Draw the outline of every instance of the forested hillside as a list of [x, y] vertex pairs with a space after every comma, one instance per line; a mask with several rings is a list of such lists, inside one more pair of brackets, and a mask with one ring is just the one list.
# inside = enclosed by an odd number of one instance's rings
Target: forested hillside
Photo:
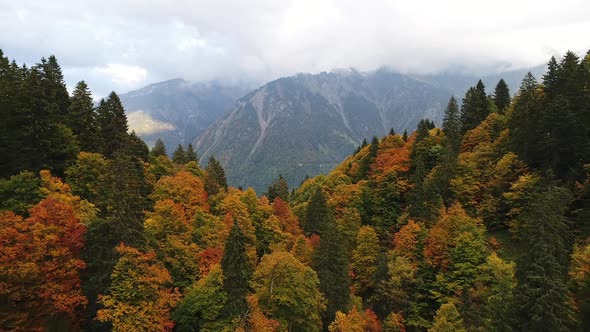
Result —
[[213, 156], [201, 167], [192, 146], [178, 146], [171, 161], [161, 141], [150, 151], [134, 133], [129, 133], [125, 113], [115, 92], [94, 109], [89, 88], [81, 81], [69, 97], [58, 62], [53, 56], [29, 68], [12, 63], [0, 52], [1, 177], [0, 182], [0, 331], [375, 331], [590, 331], [590, 51], [581, 59], [571, 51], [559, 60], [552, 58], [541, 81], [528, 74], [513, 99], [502, 80], [489, 96], [480, 82], [467, 91], [460, 107], [454, 98], [450, 98], [441, 129], [425, 118], [414, 133], [393, 133], [362, 145], [330, 174], [309, 178], [291, 192], [281, 176], [262, 195], [250, 189], [228, 187], [224, 169]]

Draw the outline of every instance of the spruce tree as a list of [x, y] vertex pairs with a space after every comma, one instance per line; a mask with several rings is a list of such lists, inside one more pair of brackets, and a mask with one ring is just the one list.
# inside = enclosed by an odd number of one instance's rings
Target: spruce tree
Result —
[[343, 239], [339, 232], [336, 224], [330, 214], [324, 225], [324, 229], [321, 235], [319, 247], [314, 251], [312, 262], [312, 266], [316, 272], [320, 281], [319, 288], [327, 300], [326, 312], [323, 318], [324, 326], [327, 327], [334, 319], [337, 311], [346, 312], [349, 308], [350, 297], [349, 286], [350, 282], [348, 272], [348, 261]]
[[224, 314], [225, 318], [232, 319], [236, 317], [241, 317], [246, 314], [248, 307], [246, 300], [246, 296], [249, 290], [248, 285], [252, 274], [252, 270], [246, 254], [245, 237], [235, 218], [234, 222], [231, 230], [226, 242], [223, 256], [221, 262], [221, 266], [223, 273], [223, 287], [227, 294], [227, 299], [224, 308]]
[[510, 104], [511, 99], [509, 90], [508, 86], [504, 80], [500, 78], [500, 80], [496, 86], [494, 93], [493, 99], [495, 104], [497, 108], [500, 113], [504, 113], [507, 108]]
[[284, 201], [287, 202], [289, 198], [289, 192], [288, 185], [285, 179], [279, 173], [279, 177], [268, 187], [267, 196], [270, 202], [274, 202], [275, 198], [280, 198]]
[[102, 100], [101, 101], [97, 110], [99, 119], [100, 130], [102, 142], [102, 154], [108, 157], [112, 157], [116, 151], [126, 147], [129, 139], [127, 118], [122, 104], [118, 96], [115, 92], [111, 92], [106, 101]]
[[402, 136], [403, 141], [406, 142], [408, 138], [408, 134], [406, 129], [405, 129]]
[[149, 157], [149, 149], [146, 143], [133, 131], [129, 135], [129, 142], [128, 146], [126, 150], [129, 155], [140, 159], [147, 162]]
[[150, 156], [155, 158], [156, 157], [163, 156], [167, 156], [167, 153], [166, 148], [163, 142], [159, 137], [156, 141], [154, 146], [150, 152]]
[[480, 79], [476, 86], [471, 88], [466, 92], [461, 109], [461, 125], [462, 123], [461, 132], [462, 134], [474, 128], [482, 122], [489, 114], [488, 102], [485, 90], [485, 86]]
[[198, 165], [198, 156], [193, 147], [192, 143], [189, 143], [187, 147], [186, 154], [187, 163], [188, 162], [193, 161], [197, 163]]
[[513, 102], [513, 110], [508, 122], [511, 140], [511, 148], [525, 161], [532, 167], [536, 167], [540, 164], [536, 157], [540, 142], [538, 132], [541, 108], [541, 98], [538, 91], [538, 84], [532, 73], [528, 72], [522, 82], [517, 96]]
[[172, 161], [177, 164], [184, 164], [189, 161], [187, 161], [186, 153], [182, 145], [180, 143], [174, 152], [173, 151]]
[[309, 235], [316, 234], [321, 236], [323, 234], [326, 224], [330, 222], [331, 213], [327, 204], [326, 198], [321, 188], [319, 186], [313, 193], [308, 203], [303, 224], [303, 228], [306, 234]]
[[210, 194], [217, 194], [221, 188], [227, 192], [228, 186], [227, 181], [224, 170], [220, 163], [211, 155], [208, 164], [206, 168], [207, 176], [205, 180], [205, 185], [206, 191]]
[[570, 222], [565, 216], [566, 209], [571, 200], [571, 195], [567, 189], [557, 187], [553, 184], [540, 186], [526, 195], [524, 208], [516, 221], [519, 225], [519, 231], [523, 250], [517, 264], [517, 283], [515, 299], [516, 305], [516, 323], [515, 330], [528, 331], [569, 331], [573, 329], [574, 315], [568, 295], [568, 290], [566, 282], [569, 256], [573, 242]]
[[445, 115], [443, 121], [442, 128], [445, 135], [447, 141], [449, 142], [449, 146], [453, 148], [453, 149], [457, 148], [461, 139], [461, 124], [459, 111], [457, 103], [455, 98], [451, 97], [445, 110]]
[[100, 143], [98, 132], [98, 126], [91, 93], [87, 85], [83, 80], [77, 83], [70, 101], [69, 112], [69, 125], [75, 135], [77, 136], [80, 143], [80, 150], [88, 152], [97, 152], [100, 145]]

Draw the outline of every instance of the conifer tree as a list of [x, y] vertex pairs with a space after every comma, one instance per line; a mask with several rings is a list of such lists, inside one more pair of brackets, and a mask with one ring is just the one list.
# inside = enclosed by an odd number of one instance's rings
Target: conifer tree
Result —
[[154, 146], [150, 152], [150, 156], [154, 158], [160, 156], [167, 156], [167, 153], [166, 148], [163, 142], [159, 137], [156, 141]]
[[149, 157], [149, 149], [146, 143], [133, 131], [129, 135], [129, 140], [128, 145], [126, 149], [126, 153], [132, 156], [140, 159], [147, 162]]
[[495, 104], [497, 108], [500, 113], [504, 113], [507, 108], [510, 104], [511, 98], [508, 86], [504, 80], [505, 79], [501, 79], [496, 86], [494, 93], [493, 99]]
[[207, 174], [205, 186], [207, 192], [213, 195], [218, 193], [220, 189], [227, 191], [228, 187], [227, 181], [224, 170], [220, 163], [211, 155], [206, 170]]
[[525, 331], [568, 331], [573, 329], [574, 315], [568, 295], [566, 280], [569, 256], [572, 245], [572, 236], [570, 223], [564, 215], [568, 204], [571, 200], [571, 195], [567, 189], [556, 187], [553, 183], [547, 186], [541, 185], [532, 192], [526, 194], [524, 208], [517, 219], [523, 244], [523, 251], [517, 265], [517, 283], [515, 299], [517, 323], [514, 329]]
[[344, 243], [336, 225], [331, 216], [329, 216], [321, 236], [319, 246], [314, 252], [312, 259], [312, 266], [316, 272], [320, 281], [320, 290], [327, 300], [326, 312], [323, 318], [324, 326], [327, 327], [334, 319], [337, 311], [346, 312], [349, 308], [350, 295], [349, 288], [350, 282], [348, 272], [347, 252], [344, 247]]
[[188, 162], [193, 161], [197, 163], [198, 165], [198, 156], [193, 147], [192, 143], [189, 143], [187, 147], [186, 154], [187, 163]]
[[174, 152], [173, 151], [172, 161], [177, 164], [184, 164], [189, 161], [187, 161], [186, 153], [182, 145], [180, 143]]
[[249, 290], [248, 284], [252, 274], [252, 269], [246, 255], [246, 238], [234, 217], [234, 222], [231, 230], [226, 242], [223, 256], [221, 262], [221, 266], [223, 273], [223, 287], [227, 294], [227, 299], [224, 308], [224, 317], [231, 319], [244, 316], [247, 310], [246, 296]]
[[466, 93], [462, 104], [460, 117], [462, 126], [461, 131], [462, 134], [474, 128], [482, 122], [489, 114], [489, 110], [485, 87], [481, 80], [479, 80], [476, 86], [469, 89]]
[[91, 93], [87, 85], [83, 80], [77, 83], [70, 101], [69, 112], [69, 125], [72, 130], [74, 135], [76, 135], [80, 143], [80, 151], [93, 152], [98, 151], [99, 143], [98, 126]]
[[528, 72], [521, 84], [518, 95], [513, 102], [513, 111], [508, 122], [511, 138], [511, 147], [518, 155], [532, 167], [537, 167], [540, 163], [535, 160], [536, 153], [539, 148], [539, 141], [537, 133], [541, 103], [541, 99], [538, 92], [538, 84], [532, 73]]
[[461, 127], [460, 116], [458, 106], [456, 100], [454, 96], [452, 96], [449, 101], [446, 109], [445, 110], [445, 115], [443, 120], [442, 127], [444, 133], [448, 140], [455, 143], [460, 139], [460, 133]]
[[408, 138], [408, 135], [407, 130], [404, 130], [402, 137], [403, 141], [406, 142]]
[[115, 152], [123, 148], [127, 147], [129, 138], [128, 133], [128, 127], [127, 118], [122, 104], [118, 96], [115, 92], [111, 92], [105, 102], [102, 99], [97, 110], [99, 119], [101, 137], [103, 145], [102, 150], [102, 154], [108, 157], [112, 157]]
[[310, 235], [315, 234], [322, 236], [327, 223], [331, 222], [331, 214], [329, 209], [327, 205], [326, 198], [321, 188], [319, 186], [314, 192], [311, 197], [307, 206], [305, 217], [303, 224], [303, 228], [306, 234]]
[[279, 176], [268, 188], [267, 195], [270, 202], [273, 202], [277, 197], [281, 199], [286, 202], [289, 200], [289, 190], [288, 185], [285, 179], [284, 179], [280, 173]]

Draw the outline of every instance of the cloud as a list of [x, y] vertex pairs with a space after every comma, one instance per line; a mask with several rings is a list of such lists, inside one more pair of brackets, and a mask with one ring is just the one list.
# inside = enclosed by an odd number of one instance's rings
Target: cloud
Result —
[[5, 53], [21, 62], [33, 63], [54, 52], [63, 68], [69, 85], [81, 79], [87, 80], [96, 95], [106, 95], [111, 89], [121, 93], [156, 81], [179, 77], [197, 81], [219, 80], [263, 82], [280, 76], [350, 67], [367, 70], [385, 66], [404, 72], [430, 73], [455, 68], [478, 72], [502, 70], [535, 65], [545, 62], [551, 55], [562, 54], [569, 49], [584, 53], [590, 46], [587, 34], [590, 29], [590, 2], [583, 0], [563, 0], [559, 2], [542, 0], [518, 0], [475, 1], [469, 0], [429, 1], [368, 0], [363, 2], [348, 0], [264, 0], [172, 1], [156, 0], [148, 2], [136, 0], [124, 1], [103, 0], [23, 1], [0, 0], [0, 39]]

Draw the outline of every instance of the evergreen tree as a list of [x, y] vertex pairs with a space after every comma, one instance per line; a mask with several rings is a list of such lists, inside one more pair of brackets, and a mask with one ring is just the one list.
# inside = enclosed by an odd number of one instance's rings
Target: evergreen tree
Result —
[[87, 85], [83, 80], [77, 83], [70, 101], [69, 116], [69, 125], [73, 132], [77, 137], [80, 143], [80, 150], [88, 152], [97, 152], [100, 145], [98, 131], [97, 132], [98, 126], [91, 93]]
[[508, 125], [511, 137], [511, 147], [519, 156], [531, 166], [535, 167], [539, 164], [535, 157], [536, 153], [539, 149], [539, 141], [536, 128], [538, 127], [541, 99], [539, 95], [537, 82], [532, 73], [528, 72], [521, 84], [518, 95], [513, 102], [513, 111], [510, 115]]
[[459, 111], [458, 106], [456, 100], [453, 95], [453, 97], [451, 97], [445, 110], [445, 115], [443, 121], [442, 128], [448, 141], [454, 146], [460, 141], [461, 137], [461, 124]]
[[396, 134], [393, 128], [390, 128], [389, 135], [392, 136]]
[[280, 173], [278, 179], [276, 180], [268, 187], [267, 196], [270, 202], [274, 202], [275, 198], [280, 198], [284, 201], [287, 202], [289, 198], [289, 190], [288, 185], [285, 179], [284, 179]]
[[402, 137], [403, 141], [406, 142], [408, 138], [408, 135], [407, 130], [404, 130]]
[[461, 125], [462, 123], [461, 132], [462, 134], [474, 128], [482, 122], [488, 115], [490, 111], [489, 110], [485, 87], [481, 80], [479, 80], [476, 86], [471, 88], [466, 92], [461, 109]]
[[331, 213], [327, 204], [326, 198], [321, 188], [319, 186], [312, 195], [308, 203], [303, 224], [303, 228], [306, 234], [311, 235], [313, 234], [322, 235], [327, 223], [331, 222]]
[[495, 104], [497, 108], [500, 113], [504, 113], [507, 108], [510, 104], [511, 98], [508, 86], [504, 80], [500, 78], [500, 80], [496, 86], [494, 93], [493, 99]]
[[320, 281], [320, 290], [327, 300], [326, 312], [323, 318], [325, 328], [334, 320], [337, 311], [348, 312], [350, 298], [347, 253], [344, 247], [344, 242], [331, 215], [329, 215], [323, 230], [318, 248], [314, 251], [312, 261], [312, 266], [316, 272]]
[[172, 161], [177, 164], [184, 164], [187, 162], [188, 162], [185, 150], [181, 144], [180, 143], [174, 152], [173, 151]]
[[218, 161], [211, 155], [208, 164], [206, 168], [207, 175], [205, 183], [205, 188], [208, 193], [213, 195], [218, 193], [220, 189], [227, 191], [228, 187], [224, 169]]
[[159, 137], [156, 141], [154, 146], [150, 152], [150, 156], [154, 158], [160, 156], [167, 156], [167, 153], [166, 148], [163, 142]]
[[198, 165], [198, 156], [193, 147], [192, 143], [189, 143], [187, 147], [186, 154], [187, 163], [188, 162], [193, 161], [197, 163]]
[[245, 245], [246, 239], [235, 218], [234, 223], [227, 239], [221, 263], [221, 267], [223, 272], [223, 287], [227, 294], [227, 298], [224, 309], [224, 317], [231, 319], [238, 317], [242, 317], [247, 313], [247, 308], [246, 296], [249, 290], [248, 286], [252, 273], [252, 268], [249, 263]]
[[516, 310], [517, 324], [514, 329], [524, 331], [569, 331], [573, 329], [574, 315], [571, 306], [566, 281], [569, 256], [572, 245], [572, 236], [570, 223], [564, 215], [568, 204], [571, 200], [571, 194], [565, 189], [550, 184], [546, 186], [541, 186], [525, 197], [524, 209], [517, 219], [523, 246], [523, 251], [517, 265]]
[[146, 143], [133, 131], [129, 135], [129, 144], [126, 150], [128, 154], [146, 162], [148, 161], [149, 155], [149, 149]]
[[102, 145], [102, 154], [108, 157], [112, 157], [116, 151], [117, 151], [128, 146], [129, 140], [127, 118], [125, 114], [125, 111], [119, 98], [115, 92], [111, 92], [106, 102], [102, 99], [97, 110], [98, 114]]

